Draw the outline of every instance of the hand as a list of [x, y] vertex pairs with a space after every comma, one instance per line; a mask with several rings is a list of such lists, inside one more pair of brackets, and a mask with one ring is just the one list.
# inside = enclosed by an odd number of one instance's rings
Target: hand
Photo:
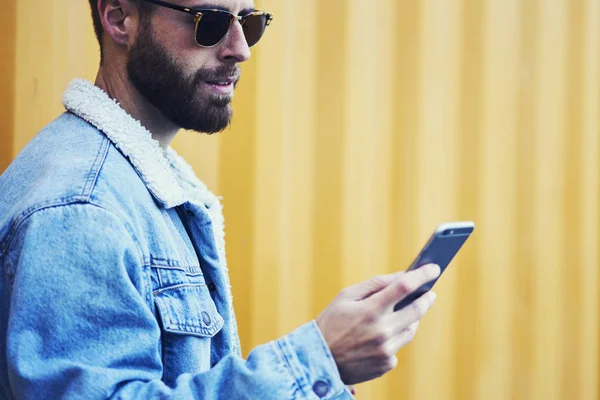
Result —
[[396, 352], [413, 339], [420, 320], [435, 302], [435, 294], [431, 291], [425, 294], [404, 309], [394, 312], [394, 306], [405, 297], [424, 284], [437, 278], [441, 274], [437, 265], [428, 265], [406, 273], [402, 272], [390, 275], [377, 276], [368, 281], [343, 289], [327, 308], [318, 316], [316, 321], [334, 357], [343, 382], [347, 385], [352, 385], [377, 378], [393, 369], [397, 364]]

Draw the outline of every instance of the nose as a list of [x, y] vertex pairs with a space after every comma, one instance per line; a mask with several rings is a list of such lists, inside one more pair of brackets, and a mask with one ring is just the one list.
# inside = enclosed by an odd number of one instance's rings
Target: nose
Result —
[[239, 21], [234, 21], [229, 30], [220, 47], [219, 57], [222, 62], [227, 63], [237, 63], [246, 61], [250, 58], [251, 54], [250, 50], [244, 35], [242, 26]]

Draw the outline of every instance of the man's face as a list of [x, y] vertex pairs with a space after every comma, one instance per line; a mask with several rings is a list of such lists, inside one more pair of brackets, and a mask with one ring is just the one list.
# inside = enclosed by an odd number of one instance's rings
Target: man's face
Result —
[[[208, 133], [215, 133], [223, 130], [229, 125], [232, 115], [231, 102], [235, 85], [240, 76], [239, 63], [245, 61], [251, 56], [239, 22], [234, 22], [221, 42], [212, 48], [203, 48], [197, 45], [194, 38], [195, 23], [192, 15], [162, 7], [156, 6], [152, 15], [142, 18], [135, 40], [128, 55], [127, 70], [130, 80], [139, 92], [170, 121], [181, 128]], [[206, 0], [171, 0], [171, 3], [193, 8], [218, 8], [227, 10], [237, 15], [253, 8], [252, 0], [212, 0], [209, 5]]]

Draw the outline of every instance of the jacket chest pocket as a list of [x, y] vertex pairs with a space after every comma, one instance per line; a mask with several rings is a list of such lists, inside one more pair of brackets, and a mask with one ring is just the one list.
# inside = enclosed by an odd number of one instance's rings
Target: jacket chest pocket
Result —
[[156, 267], [155, 271], [160, 286], [153, 291], [154, 299], [162, 324], [164, 331], [175, 334], [203, 337], [212, 337], [223, 328], [224, 320], [218, 312], [206, 284], [200, 268], [190, 268]]

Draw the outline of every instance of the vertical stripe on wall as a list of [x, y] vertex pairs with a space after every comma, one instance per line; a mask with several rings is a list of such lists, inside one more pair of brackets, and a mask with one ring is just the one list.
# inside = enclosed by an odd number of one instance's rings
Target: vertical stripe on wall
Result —
[[0, 42], [0, 70], [0, 93], [2, 93], [0, 100], [0, 171], [3, 171], [10, 163], [14, 155], [13, 143], [15, 139], [14, 119], [15, 97], [14, 99], [15, 87], [14, 78], [16, 65], [15, 60], [16, 42], [15, 38], [16, 30], [16, 13], [17, 5], [13, 2], [8, 2], [0, 16], [0, 37], [6, 38]]

